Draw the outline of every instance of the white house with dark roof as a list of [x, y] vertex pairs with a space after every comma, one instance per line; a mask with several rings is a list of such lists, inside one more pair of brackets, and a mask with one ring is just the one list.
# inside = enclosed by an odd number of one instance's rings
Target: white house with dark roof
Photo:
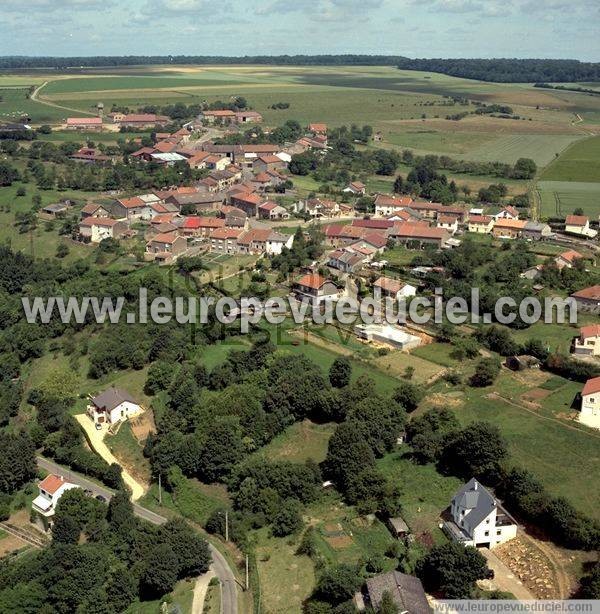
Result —
[[515, 537], [517, 533], [517, 524], [501, 506], [491, 493], [474, 478], [459, 489], [452, 499], [450, 510], [451, 519], [447, 520], [443, 525], [443, 529], [450, 537], [466, 546], [484, 547], [493, 548]]
[[91, 398], [87, 410], [88, 415], [96, 425], [100, 425], [104, 424], [111, 425], [129, 418], [142, 412], [142, 407], [129, 393], [121, 389], [115, 388], [109, 388], [96, 396]]
[[32, 503], [32, 510], [40, 521], [36, 524], [39, 524], [43, 530], [48, 530], [52, 525], [52, 519], [55, 513], [56, 505], [63, 494], [69, 490], [75, 488], [79, 488], [78, 485], [68, 482], [61, 476], [53, 474], [48, 474], [38, 485], [39, 493]]

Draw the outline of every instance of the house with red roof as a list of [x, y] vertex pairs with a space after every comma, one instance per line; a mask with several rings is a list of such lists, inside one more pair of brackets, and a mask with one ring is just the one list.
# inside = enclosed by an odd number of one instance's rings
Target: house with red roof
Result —
[[94, 203], [88, 203], [82, 207], [80, 214], [82, 219], [91, 216], [103, 218], [110, 217], [110, 213], [107, 208], [102, 205]]
[[598, 231], [590, 228], [590, 221], [587, 216], [573, 215], [568, 215], [565, 220], [565, 232], [571, 234], [592, 238], [596, 238]]
[[129, 228], [125, 222], [105, 217], [96, 217], [92, 215], [86, 217], [81, 220], [78, 227], [80, 240], [86, 243], [99, 243], [104, 240], [110, 238], [117, 239], [123, 237]]
[[352, 194], [356, 196], [361, 196], [366, 194], [366, 185], [359, 181], [350, 182], [348, 186], [344, 188], [343, 192]]
[[492, 235], [497, 238], [502, 239], [516, 239], [521, 237], [527, 224], [527, 220], [522, 220], [510, 218], [501, 218], [496, 220], [492, 230]]
[[515, 220], [519, 219], [519, 211], [513, 206], [509, 205], [504, 207], [497, 213], [493, 216], [495, 220], [504, 219], [511, 219]]
[[314, 135], [327, 135], [328, 127], [326, 123], [310, 123], [308, 127], [308, 131]]
[[138, 196], [128, 198], [118, 199], [112, 204], [111, 208], [116, 218], [121, 219], [126, 219], [130, 221], [135, 220], [150, 220], [152, 217], [152, 211], [147, 202]]
[[491, 234], [494, 226], [495, 220], [492, 216], [482, 215], [469, 215], [467, 226], [467, 231], [480, 234]]
[[421, 247], [427, 244], [432, 244], [439, 248], [445, 247], [450, 237], [449, 233], [445, 229], [429, 227], [421, 223], [403, 222], [395, 224], [393, 228], [388, 231], [388, 236], [398, 243], [419, 245]]
[[103, 126], [103, 122], [101, 117], [85, 117], [81, 118], [69, 117], [66, 121], [65, 128], [68, 130], [97, 131], [101, 131]]
[[210, 124], [229, 124], [233, 123], [237, 121], [236, 113], [232, 110], [228, 109], [219, 109], [215, 110], [206, 110], [201, 113], [201, 118], [205, 121]]
[[600, 285], [596, 285], [577, 291], [570, 296], [575, 299], [578, 309], [587, 313], [600, 314]]
[[574, 353], [577, 354], [589, 356], [600, 356], [600, 324], [592, 324], [580, 328], [579, 336], [575, 338], [573, 348]]
[[575, 250], [568, 250], [555, 257], [554, 261], [556, 265], [559, 270], [565, 268], [572, 268], [578, 260], [585, 258], [583, 255]]
[[414, 201], [410, 196], [393, 196], [382, 194], [377, 194], [375, 198], [375, 214], [378, 216], [386, 216], [391, 215], [395, 212], [411, 206]]
[[162, 263], [169, 263], [185, 252], [187, 248], [187, 238], [174, 232], [169, 233], [160, 233], [153, 237], [146, 245], [146, 259], [158, 261]]
[[245, 192], [237, 193], [231, 193], [230, 199], [233, 206], [242, 210], [250, 217], [258, 218], [258, 208], [265, 200], [257, 194]]
[[581, 393], [581, 408], [579, 416], [579, 421], [593, 428], [600, 429], [600, 376], [587, 380]]
[[188, 237], [208, 237], [213, 230], [225, 227], [225, 219], [217, 217], [201, 216], [185, 216], [180, 227], [182, 235]]
[[210, 245], [210, 250], [227, 254], [234, 254], [238, 252], [237, 240], [244, 231], [243, 227], [240, 228], [224, 227], [212, 230], [209, 235]]
[[263, 219], [269, 219], [273, 220], [280, 219], [288, 219], [290, 215], [286, 209], [277, 203], [272, 201], [268, 201], [258, 206], [259, 217]]
[[304, 275], [295, 282], [292, 289], [294, 295], [298, 301], [307, 302], [313, 305], [319, 305], [327, 301], [336, 301], [341, 297], [342, 293], [332, 281], [323, 277], [317, 273], [310, 273]]
[[32, 501], [32, 511], [35, 518], [35, 522], [42, 530], [47, 531], [52, 527], [56, 506], [63, 494], [69, 490], [76, 488], [80, 488], [78, 485], [68, 482], [64, 477], [53, 474], [48, 474], [38, 485], [39, 495]]
[[396, 279], [383, 276], [380, 276], [373, 284], [374, 299], [379, 300], [389, 298], [396, 300], [416, 295], [416, 287]]
[[436, 226], [445, 230], [449, 232], [449, 234], [454, 235], [458, 230], [458, 217], [441, 213], [437, 217], [436, 222]]
[[275, 154], [263, 154], [253, 161], [252, 166], [253, 171], [257, 174], [272, 171], [276, 171], [287, 168], [287, 163]]

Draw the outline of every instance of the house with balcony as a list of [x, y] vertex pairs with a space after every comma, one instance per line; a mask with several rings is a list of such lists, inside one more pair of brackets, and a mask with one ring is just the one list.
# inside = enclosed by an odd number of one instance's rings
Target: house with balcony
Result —
[[581, 327], [579, 336], [574, 339], [573, 350], [575, 354], [587, 356], [600, 356], [600, 324], [593, 324], [591, 325]]
[[48, 474], [38, 485], [39, 493], [32, 503], [32, 510], [35, 516], [35, 522], [42, 530], [47, 531], [52, 528], [56, 505], [63, 494], [69, 490], [80, 487], [78, 485], [68, 482], [61, 476], [53, 474]]
[[127, 391], [117, 388], [111, 387], [94, 397], [90, 397], [90, 403], [87, 408], [87, 413], [95, 425], [105, 425], [109, 426], [125, 420], [143, 411], [141, 405]]
[[293, 293], [298, 301], [307, 302], [314, 305], [318, 305], [328, 301], [335, 301], [340, 298], [341, 292], [333, 282], [316, 273], [310, 273], [301, 277], [293, 286]]
[[462, 486], [453, 497], [449, 511], [451, 516], [441, 525], [445, 533], [452, 539], [466, 546], [493, 548], [516, 537], [517, 531], [516, 521], [506, 512], [492, 494], [473, 477], [469, 482]]

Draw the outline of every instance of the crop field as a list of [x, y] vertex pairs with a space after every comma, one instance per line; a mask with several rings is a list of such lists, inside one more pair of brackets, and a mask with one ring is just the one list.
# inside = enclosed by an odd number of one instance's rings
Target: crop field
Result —
[[542, 174], [542, 179], [546, 181], [573, 182], [596, 182], [600, 183], [600, 136], [596, 136], [578, 142], [574, 144], [551, 164]]
[[[67, 114], [66, 110], [46, 105], [30, 99], [27, 96], [29, 92], [29, 88], [0, 87], [0, 122], [11, 122], [17, 120], [23, 115], [27, 115], [33, 119], [36, 123], [54, 123], [62, 121]], [[71, 115], [78, 115], [74, 111]]]
[[539, 167], [547, 165], [568, 146], [582, 137], [577, 135], [514, 134], [513, 135], [501, 136], [472, 149], [466, 157], [479, 161], [498, 161], [513, 164], [520, 158], [532, 158]]
[[600, 183], [584, 182], [550, 181], [544, 181], [537, 182], [537, 188], [542, 205], [542, 217], [561, 217], [572, 213], [574, 209], [579, 208], [583, 209], [585, 215], [596, 217], [600, 214]]

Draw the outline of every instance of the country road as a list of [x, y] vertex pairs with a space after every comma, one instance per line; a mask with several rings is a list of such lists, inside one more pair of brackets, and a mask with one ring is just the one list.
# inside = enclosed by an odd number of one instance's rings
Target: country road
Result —
[[39, 98], [39, 92], [50, 82], [45, 81], [32, 92], [30, 99], [38, 103], [42, 104], [56, 108], [62, 109], [84, 115], [95, 116], [94, 113], [61, 105]]
[[[223, 614], [237, 614], [238, 610], [237, 591], [237, 585], [235, 577], [227, 561], [220, 551], [209, 543], [209, 547], [213, 560], [212, 569], [222, 584], [222, 601], [221, 610]], [[98, 484], [76, 473], [69, 469], [39, 455], [37, 459], [38, 466], [46, 471], [61, 475], [71, 482], [91, 491], [95, 495], [102, 495], [108, 502], [114, 494], [113, 490]], [[133, 502], [133, 507], [135, 515], [155, 525], [161, 525], [167, 522], [166, 518]]]

